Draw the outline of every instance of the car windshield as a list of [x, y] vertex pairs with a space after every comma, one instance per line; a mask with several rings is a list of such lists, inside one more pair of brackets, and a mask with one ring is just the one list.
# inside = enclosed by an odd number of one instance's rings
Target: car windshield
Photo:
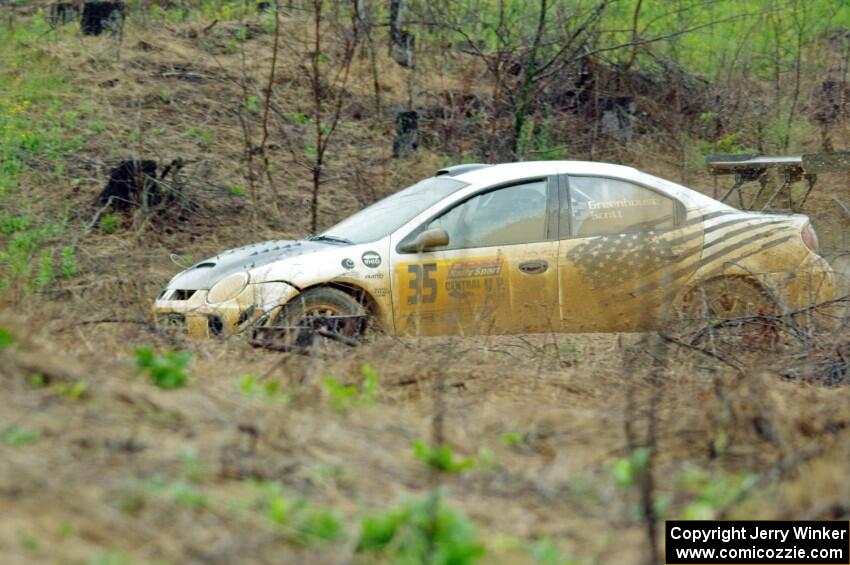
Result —
[[368, 243], [385, 237], [437, 202], [468, 184], [446, 176], [439, 176], [426, 179], [381, 200], [358, 212], [329, 229], [315, 238], [349, 242], [355, 244]]

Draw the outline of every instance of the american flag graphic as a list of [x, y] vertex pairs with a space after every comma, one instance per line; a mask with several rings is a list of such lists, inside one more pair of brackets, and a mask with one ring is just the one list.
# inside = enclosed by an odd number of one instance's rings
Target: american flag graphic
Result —
[[592, 280], [595, 284], [607, 287], [615, 287], [639, 278], [670, 264], [662, 253], [663, 241], [656, 232], [645, 232], [602, 236], [597, 236], [571, 250], [567, 256], [579, 270], [582, 276]]

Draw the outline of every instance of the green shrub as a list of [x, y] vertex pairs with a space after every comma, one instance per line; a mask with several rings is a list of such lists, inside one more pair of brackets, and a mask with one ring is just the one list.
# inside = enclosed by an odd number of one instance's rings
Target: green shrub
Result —
[[10, 331], [4, 327], [0, 326], [0, 351], [9, 347], [13, 345], [15, 341], [14, 337]]
[[117, 231], [120, 225], [120, 220], [115, 215], [107, 213], [101, 216], [99, 220], [99, 229], [104, 233], [111, 234]]
[[88, 561], [88, 565], [130, 565], [131, 561], [124, 553], [107, 551], [98, 554]]
[[519, 446], [525, 443], [527, 438], [525, 433], [517, 432], [506, 432], [501, 435], [500, 439], [503, 444], [514, 447]]
[[35, 280], [36, 287], [41, 288], [45, 288], [51, 285], [55, 282], [54, 265], [51, 251], [48, 249], [43, 249], [40, 255], [38, 271]]
[[202, 147], [206, 147], [212, 144], [215, 140], [215, 134], [210, 130], [206, 128], [199, 129], [191, 127], [186, 130], [186, 137], [199, 143]]
[[283, 495], [281, 486], [277, 483], [268, 483], [263, 482], [255, 484], [262, 492], [260, 503], [261, 510], [271, 522], [284, 528], [292, 542], [304, 545], [311, 545], [336, 541], [343, 538], [343, 525], [342, 520], [338, 513], [332, 510], [317, 508], [304, 499], [289, 500]]
[[190, 352], [167, 351], [160, 357], [149, 346], [135, 349], [136, 363], [139, 368], [146, 372], [152, 383], [161, 388], [170, 389], [184, 387], [188, 381], [188, 376], [185, 370], [191, 361], [192, 357]]
[[686, 505], [682, 513], [682, 519], [693, 520], [712, 520], [717, 518], [718, 512], [736, 503], [740, 503], [752, 493], [754, 485], [758, 482], [758, 476], [750, 473], [718, 474], [712, 475], [701, 469], [695, 468], [684, 469], [677, 481], [680, 492], [689, 496], [690, 500]]
[[628, 457], [617, 460], [612, 466], [612, 473], [615, 484], [619, 487], [624, 488], [628, 488], [634, 485], [639, 477], [645, 473], [648, 467], [651, 451], [648, 447], [636, 448]]
[[377, 373], [368, 365], [363, 364], [361, 368], [363, 379], [359, 387], [354, 385], [343, 385], [331, 376], [327, 376], [323, 381], [323, 385], [328, 396], [328, 400], [332, 407], [341, 411], [345, 411], [357, 406], [366, 406], [374, 404], [380, 395], [380, 387]]
[[357, 546], [357, 551], [387, 558], [389, 562], [405, 564], [431, 563], [437, 565], [469, 565], [484, 557], [485, 548], [477, 541], [475, 527], [463, 513], [440, 504], [439, 493], [430, 496], [406, 501], [400, 507], [362, 518], [361, 531]]
[[184, 480], [178, 480], [168, 485], [165, 492], [166, 496], [179, 505], [194, 508], [205, 508], [209, 506], [210, 502], [209, 497], [194, 484]]
[[240, 389], [245, 396], [252, 397], [260, 397], [272, 401], [284, 403], [288, 402], [289, 398], [280, 388], [280, 382], [273, 380], [262, 382], [256, 375], [250, 374], [242, 378], [239, 385]]
[[5, 429], [2, 435], [3, 442], [7, 445], [14, 447], [19, 447], [29, 445], [37, 441], [41, 438], [41, 433], [37, 430], [31, 430], [18, 427], [13, 425]]
[[294, 531], [293, 541], [305, 545], [333, 542], [342, 538], [343, 530], [342, 521], [338, 513], [332, 510], [309, 507], [306, 503], [301, 508], [297, 507], [293, 512], [292, 526]]
[[73, 247], [66, 246], [62, 248], [61, 255], [62, 260], [61, 265], [61, 270], [62, 276], [66, 278], [73, 277], [77, 272], [77, 264], [75, 251]]
[[79, 400], [85, 395], [88, 385], [86, 381], [80, 380], [78, 381], [74, 381], [70, 383], [59, 383], [52, 389], [59, 395], [72, 400]]
[[88, 123], [87, 128], [90, 132], [94, 134], [98, 134], [102, 132], [106, 129], [106, 125], [102, 122], [97, 121], [93, 121]]
[[195, 509], [202, 509], [210, 507], [212, 503], [211, 498], [202, 490], [201, 486], [194, 482], [185, 478], [171, 478], [160, 476], [154, 476], [138, 481], [132, 481], [127, 492], [123, 492], [116, 502], [119, 509], [130, 515], [137, 515], [145, 506], [148, 495], [153, 495], [178, 505]]
[[535, 541], [530, 545], [529, 550], [530, 555], [533, 561], [542, 565], [569, 565], [575, 562], [566, 558], [556, 544], [549, 537], [545, 537]]
[[432, 446], [421, 441], [418, 441], [413, 444], [414, 455], [421, 461], [430, 467], [443, 472], [452, 473], [460, 472], [471, 468], [476, 465], [476, 461], [471, 458], [464, 458], [456, 459], [452, 449], [448, 445]]
[[360, 391], [360, 398], [361, 404], [374, 404], [378, 399], [380, 393], [380, 389], [377, 372], [368, 364], [361, 365], [361, 373], [364, 378], [361, 384]]
[[180, 452], [181, 469], [181, 473], [189, 482], [196, 483], [202, 482], [208, 475], [208, 470], [206, 465], [199, 459], [197, 451], [192, 448], [185, 448]]
[[323, 381], [323, 385], [327, 394], [329, 395], [329, 403], [336, 409], [342, 411], [349, 409], [354, 403], [359, 392], [357, 386], [346, 386], [341, 384], [332, 377], [328, 375]]
[[27, 381], [30, 386], [34, 388], [43, 388], [47, 386], [48, 382], [45, 376], [39, 373], [32, 373], [27, 377]]

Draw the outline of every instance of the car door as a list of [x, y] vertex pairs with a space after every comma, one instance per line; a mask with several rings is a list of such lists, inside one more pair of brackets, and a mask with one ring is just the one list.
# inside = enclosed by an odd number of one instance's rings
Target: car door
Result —
[[[398, 333], [415, 335], [492, 334], [557, 330], [560, 323], [558, 311], [557, 256], [558, 203], [557, 178], [544, 176], [488, 188], [448, 207], [427, 220], [400, 241], [393, 241], [394, 257], [392, 284], [395, 325]], [[416, 253], [401, 253], [398, 246], [422, 231], [440, 227], [449, 234], [449, 244], [443, 247]]]
[[684, 206], [665, 192], [622, 179], [598, 176], [564, 176], [560, 176], [561, 210], [558, 277], [560, 293], [562, 328], [566, 331], [637, 331], [656, 327], [675, 293], [696, 270], [702, 253], [703, 229], [699, 217], [688, 222]]

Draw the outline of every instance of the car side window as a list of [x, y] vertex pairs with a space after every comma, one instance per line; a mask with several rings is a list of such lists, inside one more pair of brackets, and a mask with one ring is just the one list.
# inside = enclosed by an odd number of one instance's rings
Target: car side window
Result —
[[427, 228], [443, 228], [449, 235], [449, 245], [442, 249], [460, 249], [537, 242], [546, 240], [547, 192], [547, 180], [543, 179], [501, 188], [479, 194], [454, 207], [429, 223]]
[[586, 237], [647, 231], [663, 231], [675, 228], [678, 204], [676, 200], [644, 187], [623, 180], [601, 177], [571, 177], [569, 179], [569, 215], [568, 222], [571, 237]]

